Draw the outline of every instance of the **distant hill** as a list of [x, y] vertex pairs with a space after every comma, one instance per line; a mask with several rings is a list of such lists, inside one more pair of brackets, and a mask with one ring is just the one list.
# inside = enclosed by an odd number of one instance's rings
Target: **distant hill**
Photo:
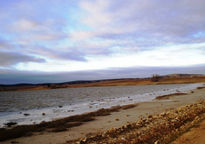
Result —
[[167, 75], [165, 76], [172, 77], [203, 77], [205, 75], [199, 74], [169, 74], [171, 75]]
[[171, 75], [166, 75], [162, 76], [158, 75], [153, 75], [153, 77], [145, 78], [131, 78], [113, 79], [93, 80], [89, 80], [75, 81], [59, 83], [50, 83], [34, 84], [30, 84], [24, 83], [12, 85], [0, 85], [0, 91], [13, 91], [32, 90], [39, 90], [48, 89], [67, 88], [87, 87], [112, 86], [119, 86], [134, 85], [138, 85], [165, 84], [175, 84], [192, 83], [196, 83], [205, 82], [205, 75], [195, 74], [169, 74]]

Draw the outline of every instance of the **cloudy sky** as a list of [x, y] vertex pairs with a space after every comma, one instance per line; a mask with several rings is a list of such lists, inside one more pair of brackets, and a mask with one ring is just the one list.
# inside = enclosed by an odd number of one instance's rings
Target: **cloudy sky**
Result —
[[[159, 69], [156, 72], [166, 71], [166, 73], [186, 72], [205, 73], [205, 0], [118, 0], [0, 0], [0, 83], [41, 82], [55, 82], [84, 79], [92, 79], [124, 77], [147, 76], [143, 75], [145, 71], [149, 71], [152, 75], [152, 69]], [[133, 75], [133, 72], [138, 74]]]

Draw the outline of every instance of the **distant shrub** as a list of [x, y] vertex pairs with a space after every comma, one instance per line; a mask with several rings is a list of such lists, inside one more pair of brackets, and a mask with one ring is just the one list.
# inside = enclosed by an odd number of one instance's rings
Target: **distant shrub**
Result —
[[155, 75], [152, 75], [151, 81], [154, 82], [158, 82], [160, 78], [161, 77], [157, 74], [153, 74]]

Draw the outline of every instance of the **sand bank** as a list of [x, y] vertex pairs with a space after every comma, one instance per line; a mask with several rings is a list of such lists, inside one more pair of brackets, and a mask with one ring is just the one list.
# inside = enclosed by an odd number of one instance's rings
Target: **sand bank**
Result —
[[[98, 112], [98, 115], [93, 114], [92, 119], [81, 119], [84, 117], [79, 117], [77, 122], [80, 122], [79, 126], [62, 129], [52, 130], [48, 128], [40, 131], [41, 132], [33, 132], [30, 136], [22, 137], [14, 139], [1, 142], [2, 144], [6, 144], [14, 142], [25, 144], [29, 143], [32, 144], [37, 144], [35, 143], [44, 144], [69, 143], [73, 140], [80, 139], [84, 137], [94, 136], [97, 134], [101, 134], [111, 129], [116, 129], [126, 125], [129, 123], [135, 123], [143, 117], [148, 117], [151, 115], [156, 115], [163, 112], [166, 112], [181, 106], [195, 103], [200, 100], [204, 100], [205, 96], [205, 89], [200, 88], [188, 94], [184, 95], [169, 96], [168, 98], [159, 100], [155, 100], [148, 102], [138, 103], [137, 105], [125, 108], [117, 107], [110, 111]], [[61, 125], [61, 127], [65, 127], [65, 125]]]

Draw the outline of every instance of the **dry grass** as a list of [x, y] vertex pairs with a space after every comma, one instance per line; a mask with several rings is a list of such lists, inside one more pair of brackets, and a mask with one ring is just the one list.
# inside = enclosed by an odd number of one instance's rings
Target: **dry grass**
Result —
[[73, 87], [71, 88], [78, 87], [88, 87], [109, 86], [119, 86], [136, 85], [148, 85], [165, 84], [181, 84], [194, 83], [198, 83], [205, 82], [205, 77], [198, 77], [178, 78], [163, 78], [163, 77], [158, 80], [160, 81], [155, 82], [150, 79], [152, 78], [142, 79], [132, 79], [114, 80], [110, 80], [98, 82], [91, 83], [85, 84], [80, 84], [68, 85], [68, 87]]
[[166, 76], [160, 76], [160, 78], [156, 81], [154, 80], [153, 82], [153, 78], [132, 78], [113, 80], [104, 80], [94, 81], [89, 83], [71, 84], [53, 84], [50, 86], [46, 85], [48, 84], [42, 85], [44, 84], [40, 85], [31, 86], [33, 85], [27, 86], [16, 86], [4, 87], [0, 86], [0, 91], [14, 91], [33, 90], [54, 89], [55, 88], [70, 88], [87, 87], [91, 87], [110, 86], [119, 86], [138, 85], [148, 85], [167, 84], [178, 84], [197, 83], [201, 83], [205, 82], [205, 76], [188, 76], [182, 77], [178, 76], [174, 77]]
[[121, 106], [121, 109], [125, 110], [136, 107], [137, 106], [139, 105], [137, 104], [129, 104], [131, 105], [127, 105]]
[[187, 95], [187, 93], [173, 93], [175, 94], [171, 94], [160, 96], [158, 96], [154, 99], [160, 100], [164, 99], [168, 99], [173, 96], [178, 96]]
[[197, 89], [204, 89], [205, 87], [197, 87]]

